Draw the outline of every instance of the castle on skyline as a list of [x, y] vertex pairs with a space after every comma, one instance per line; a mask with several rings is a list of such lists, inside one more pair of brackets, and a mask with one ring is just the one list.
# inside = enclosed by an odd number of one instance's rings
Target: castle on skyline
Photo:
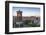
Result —
[[22, 21], [22, 11], [20, 11], [20, 8], [17, 12], [16, 10], [17, 14], [17, 21]]

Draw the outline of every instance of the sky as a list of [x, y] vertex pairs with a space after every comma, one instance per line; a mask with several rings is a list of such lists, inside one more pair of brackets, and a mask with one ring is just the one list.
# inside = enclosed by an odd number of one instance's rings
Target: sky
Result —
[[22, 11], [22, 16], [40, 16], [40, 8], [30, 7], [13, 7], [12, 10], [13, 16], [17, 16], [17, 12], [15, 12], [19, 10]]

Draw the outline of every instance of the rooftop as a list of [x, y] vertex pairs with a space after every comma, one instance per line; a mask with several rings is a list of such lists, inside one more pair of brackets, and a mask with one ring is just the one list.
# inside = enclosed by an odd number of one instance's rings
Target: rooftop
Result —
[[22, 13], [22, 11], [20, 11], [20, 9], [16, 12]]

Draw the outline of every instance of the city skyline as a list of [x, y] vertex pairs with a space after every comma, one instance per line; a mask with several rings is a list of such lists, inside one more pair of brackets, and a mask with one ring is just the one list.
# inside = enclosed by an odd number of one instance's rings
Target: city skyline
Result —
[[13, 7], [12, 12], [13, 10], [13, 16], [17, 16], [17, 12], [15, 11], [18, 11], [20, 9], [21, 12], [22, 10], [22, 16], [40, 16], [40, 8], [30, 7]]

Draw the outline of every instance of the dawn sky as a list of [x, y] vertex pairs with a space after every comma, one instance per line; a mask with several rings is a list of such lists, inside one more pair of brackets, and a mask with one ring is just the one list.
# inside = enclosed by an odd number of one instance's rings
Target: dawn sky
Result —
[[17, 14], [16, 10], [17, 12], [20, 8], [20, 11], [22, 11], [22, 16], [40, 16], [40, 8], [30, 7], [13, 7], [12, 12], [13, 10], [13, 16], [16, 16]]

